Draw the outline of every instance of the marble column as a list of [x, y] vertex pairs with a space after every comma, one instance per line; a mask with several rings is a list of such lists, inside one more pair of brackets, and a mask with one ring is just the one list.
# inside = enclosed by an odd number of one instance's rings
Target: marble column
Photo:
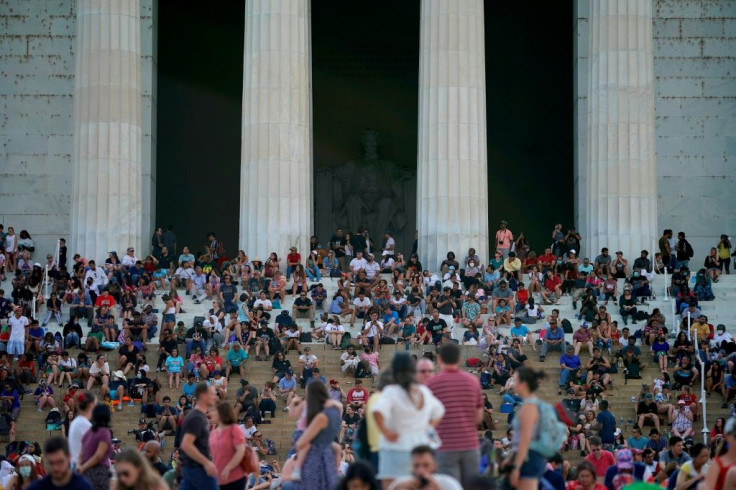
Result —
[[141, 217], [142, 213], [141, 141], [140, 4], [139, 0], [78, 0], [74, 105], [74, 169], [72, 191], [71, 250], [89, 259], [106, 260], [108, 250], [115, 250], [121, 253], [131, 245], [139, 253], [142, 243]]
[[620, 249], [630, 261], [638, 257], [641, 250], [648, 249], [653, 259], [652, 247], [660, 235], [657, 224], [657, 190], [653, 74], [652, 0], [592, 0], [590, 5], [589, 62], [587, 112], [587, 138], [588, 146], [585, 191], [581, 192], [577, 203], [579, 216], [585, 216], [585, 221], [580, 224], [583, 238], [583, 254], [592, 258], [597, 255], [602, 247], [608, 247], [612, 253]]
[[284, 256], [291, 246], [296, 246], [304, 258], [308, 252], [307, 248], [313, 227], [312, 170], [312, 131], [310, 0], [248, 0], [246, 4], [242, 125], [240, 223], [239, 239], [240, 247], [252, 258], [259, 255], [264, 261], [271, 251]]
[[483, 0], [422, 0], [420, 39], [417, 199], [418, 244], [420, 259], [425, 269], [436, 271], [449, 250], [453, 250], [460, 261], [466, 255], [468, 248], [473, 247], [485, 263], [488, 259], [488, 195], [484, 37], [484, 11]]

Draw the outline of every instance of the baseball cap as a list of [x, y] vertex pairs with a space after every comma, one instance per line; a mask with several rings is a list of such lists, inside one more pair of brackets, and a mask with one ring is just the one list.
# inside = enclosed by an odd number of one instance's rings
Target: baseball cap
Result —
[[146, 424], [147, 422], [145, 418], [141, 418], [139, 421], [139, 424]]
[[113, 375], [117, 378], [121, 379], [125, 379], [125, 376], [122, 370], [116, 370], [118, 371], [114, 371]]
[[633, 455], [630, 449], [625, 448], [619, 450], [616, 455], [617, 459], [617, 465], [619, 469], [633, 469]]
[[338, 384], [338, 381], [335, 379], [330, 379], [329, 382], [329, 384]]
[[293, 371], [294, 370], [288, 369], [286, 372], [286, 374], [292, 375], [294, 374]]

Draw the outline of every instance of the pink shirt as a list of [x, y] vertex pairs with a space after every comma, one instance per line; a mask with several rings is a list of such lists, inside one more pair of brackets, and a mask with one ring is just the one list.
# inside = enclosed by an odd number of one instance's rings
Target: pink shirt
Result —
[[224, 485], [235, 481], [245, 477], [245, 473], [240, 464], [236, 465], [230, 472], [227, 479], [223, 478], [221, 472], [225, 467], [230, 462], [236, 451], [235, 446], [241, 444], [245, 444], [245, 436], [243, 432], [235, 423], [223, 429], [216, 429], [210, 432], [209, 439], [209, 444], [213, 462], [220, 472], [218, 475], [218, 484]]

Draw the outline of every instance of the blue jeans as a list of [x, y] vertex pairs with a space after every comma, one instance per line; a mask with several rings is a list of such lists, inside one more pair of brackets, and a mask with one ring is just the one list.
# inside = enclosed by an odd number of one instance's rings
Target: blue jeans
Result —
[[286, 271], [286, 279], [287, 281], [290, 280], [290, 277], [293, 272], [294, 272], [295, 268], [295, 266], [287, 266]]
[[186, 356], [187, 360], [191, 355], [191, 352], [193, 348], [200, 347], [202, 352], [205, 352], [206, 347], [206, 343], [204, 340], [195, 342], [195, 341], [191, 339], [187, 339], [186, 342]]
[[562, 369], [561, 372], [560, 376], [559, 385], [561, 387], [567, 387], [567, 380], [571, 371], [566, 369]]
[[70, 332], [65, 338], [64, 345], [64, 349], [68, 348], [72, 346], [80, 346], [80, 340], [79, 335], [75, 332]]
[[179, 486], [179, 490], [218, 490], [219, 486], [216, 479], [207, 475], [205, 469], [202, 467], [181, 467], [181, 474], [182, 478]]
[[310, 281], [315, 282], [319, 282], [321, 279], [321, 273], [319, 268], [315, 268], [313, 273], [311, 269], [307, 268], [306, 267], [305, 271]]

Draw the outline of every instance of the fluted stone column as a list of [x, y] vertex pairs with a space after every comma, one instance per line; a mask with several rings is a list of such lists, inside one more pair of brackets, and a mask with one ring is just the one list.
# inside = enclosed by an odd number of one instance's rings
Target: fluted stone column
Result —
[[640, 250], [647, 249], [653, 259], [652, 247], [659, 235], [657, 224], [657, 192], [653, 77], [652, 0], [592, 0], [590, 7], [589, 59], [587, 132], [588, 152], [586, 187], [577, 203], [579, 216], [585, 216], [581, 232], [584, 242], [583, 253], [591, 258], [597, 255], [602, 247], [608, 247], [613, 252], [620, 249], [630, 261], [639, 256]]
[[307, 248], [313, 227], [312, 176], [312, 144], [310, 0], [248, 0], [246, 4], [242, 128], [240, 224], [240, 246], [252, 257], [259, 255], [264, 261], [270, 252], [286, 254], [290, 246], [297, 246], [304, 258], [308, 252]]
[[129, 246], [135, 247], [138, 254], [142, 243], [141, 234], [142, 197], [141, 192], [141, 145], [140, 6], [139, 0], [78, 0], [74, 105], [74, 173], [72, 190], [71, 249], [89, 259], [104, 260], [110, 250], [124, 251]]
[[488, 195], [483, 0], [422, 0], [421, 11], [419, 86], [418, 185], [417, 211], [419, 255], [424, 267], [435, 271], [450, 249], [461, 259], [472, 246], [484, 262], [488, 260]]

